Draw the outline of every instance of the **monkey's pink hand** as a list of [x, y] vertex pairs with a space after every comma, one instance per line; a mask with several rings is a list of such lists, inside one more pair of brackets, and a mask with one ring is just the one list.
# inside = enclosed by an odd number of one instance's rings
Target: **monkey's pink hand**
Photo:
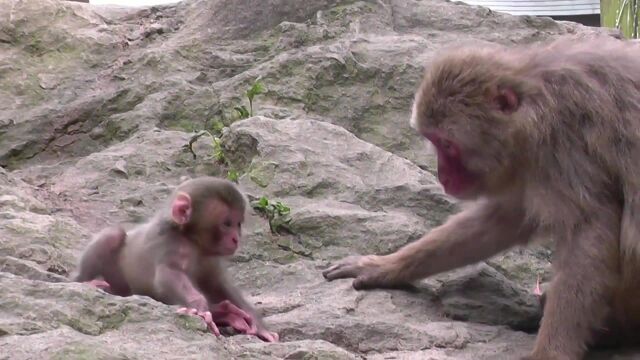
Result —
[[356, 290], [387, 287], [391, 287], [401, 284], [393, 279], [390, 275], [389, 271], [383, 266], [379, 256], [370, 255], [368, 256], [352, 256], [344, 258], [334, 265], [323, 271], [323, 276], [329, 281], [346, 278], [356, 278], [353, 282], [353, 286]]
[[111, 292], [111, 287], [109, 283], [103, 280], [90, 280], [92, 281], [85, 282], [83, 283], [88, 285], [102, 290], [106, 292]]
[[178, 313], [183, 314], [202, 317], [209, 330], [213, 332], [215, 336], [220, 336], [220, 332], [218, 328], [213, 319], [211, 312], [207, 311], [203, 312], [198, 310], [194, 308], [188, 308], [184, 307], [186, 308], [181, 308], [177, 310]]
[[212, 309], [213, 318], [216, 323], [230, 326], [241, 333], [249, 335], [255, 335], [267, 342], [277, 342], [279, 338], [278, 334], [270, 331], [263, 327], [258, 328], [254, 319], [250, 314], [239, 308], [234, 304], [227, 300], [225, 300], [215, 305]]
[[257, 331], [252, 316], [232, 303], [228, 300], [225, 300], [213, 306], [211, 310], [213, 320], [217, 323], [230, 326], [241, 333], [248, 334], [253, 334]]
[[279, 336], [276, 332], [271, 332], [264, 328], [257, 330], [256, 335], [263, 340], [267, 342], [278, 342], [279, 340]]

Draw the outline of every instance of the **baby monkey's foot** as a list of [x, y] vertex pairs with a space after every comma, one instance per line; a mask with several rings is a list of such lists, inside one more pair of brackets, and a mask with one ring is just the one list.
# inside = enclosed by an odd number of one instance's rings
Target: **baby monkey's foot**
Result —
[[216, 323], [230, 326], [237, 331], [243, 334], [259, 336], [258, 337], [267, 342], [277, 342], [279, 338], [278, 334], [270, 331], [256, 323], [256, 322], [252, 315], [241, 309], [234, 304], [227, 300], [225, 300], [211, 307], [213, 319]]
[[212, 320], [218, 324], [230, 326], [241, 333], [254, 335], [257, 330], [252, 316], [229, 301], [225, 300], [211, 307]]
[[209, 311], [200, 311], [194, 308], [188, 308], [184, 307], [177, 310], [178, 313], [188, 315], [194, 316], [198, 316], [202, 318], [210, 331], [213, 332], [215, 336], [220, 336], [220, 332], [217, 326], [213, 320], [212, 313]]

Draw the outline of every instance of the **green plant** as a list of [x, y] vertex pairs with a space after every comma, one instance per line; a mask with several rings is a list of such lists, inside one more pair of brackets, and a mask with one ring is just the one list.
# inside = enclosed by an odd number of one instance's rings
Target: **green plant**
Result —
[[258, 212], [267, 217], [269, 223], [270, 229], [273, 233], [279, 233], [284, 230], [291, 232], [288, 226], [291, 221], [290, 212], [290, 208], [279, 201], [274, 203], [263, 196], [252, 204], [252, 207]]
[[246, 97], [248, 98], [249, 102], [249, 108], [250, 106], [249, 112], [250, 116], [253, 116], [253, 101], [255, 96], [261, 94], [263, 94], [266, 90], [262, 83], [258, 81], [256, 81], [246, 92]]
[[238, 115], [239, 119], [245, 119], [249, 117], [250, 117], [250, 113], [243, 104], [242, 106], [238, 106], [234, 107], [234, 109]]
[[[267, 90], [260, 81], [256, 80], [252, 86], [244, 93], [249, 102], [249, 110], [243, 105], [234, 107], [234, 110], [237, 114], [239, 119], [245, 119], [253, 116], [253, 102], [256, 96], [263, 93]], [[202, 136], [207, 134], [213, 137], [213, 154], [217, 162], [226, 163], [226, 161], [221, 144], [220, 139], [207, 130], [202, 130], [197, 132], [190, 138], [189, 143], [185, 146], [192, 154], [195, 160], [196, 155], [193, 149], [193, 144]], [[219, 134], [225, 126], [224, 119], [216, 118], [209, 127], [207, 125], [210, 120], [205, 121], [205, 128], [210, 127], [213, 133]]]
[[223, 129], [225, 126], [225, 125], [221, 120], [217, 120], [212, 122], [210, 127], [213, 132], [217, 134], [221, 134]]
[[224, 150], [222, 146], [221, 138], [212, 135], [209, 131], [205, 130], [201, 130], [193, 135], [189, 140], [188, 144], [183, 146], [188, 149], [192, 154], [194, 159], [198, 158], [193, 150], [193, 145], [201, 136], [208, 135], [212, 137], [212, 141], [213, 155], [216, 161], [223, 164], [227, 164], [226, 158], [224, 154]]
[[239, 178], [239, 173], [235, 170], [232, 169], [227, 172], [227, 179], [233, 182], [237, 183]]
[[213, 155], [216, 160], [220, 163], [226, 163], [226, 159], [224, 153], [221, 140], [219, 137], [213, 137], [212, 145], [213, 149]]
[[260, 81], [256, 80], [250, 88], [245, 91], [245, 95], [249, 102], [249, 109], [244, 105], [235, 106], [233, 109], [237, 115], [238, 119], [245, 119], [254, 116], [253, 106], [255, 97], [266, 92], [266, 88]]

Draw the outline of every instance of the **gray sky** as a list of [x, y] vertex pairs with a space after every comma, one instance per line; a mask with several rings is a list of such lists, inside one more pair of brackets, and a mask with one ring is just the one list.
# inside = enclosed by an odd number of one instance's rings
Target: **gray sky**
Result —
[[147, 6], [152, 5], [172, 3], [179, 2], [178, 0], [90, 0], [91, 4], [99, 5], [110, 4], [124, 6]]

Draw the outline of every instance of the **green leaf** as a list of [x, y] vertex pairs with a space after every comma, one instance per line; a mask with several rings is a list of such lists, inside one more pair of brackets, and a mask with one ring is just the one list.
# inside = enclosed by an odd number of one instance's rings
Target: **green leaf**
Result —
[[245, 119], [249, 117], [250, 115], [250, 113], [248, 109], [243, 105], [239, 106], [234, 107], [234, 109], [238, 114], [240, 119]]
[[238, 172], [234, 170], [229, 170], [227, 174], [227, 179], [233, 182], [235, 182], [237, 183], [239, 176]]
[[264, 86], [261, 82], [257, 81], [256, 81], [248, 91], [247, 89], [246, 95], [249, 100], [249, 101], [253, 101], [254, 97], [257, 95], [264, 93], [266, 90]]
[[290, 208], [280, 202], [278, 202], [275, 204], [275, 208], [280, 215], [285, 215], [290, 213]]
[[217, 162], [225, 162], [225, 157], [224, 152], [222, 146], [221, 139], [217, 137], [214, 137], [212, 147], [213, 145], [213, 155]]
[[211, 126], [211, 129], [215, 132], [220, 134], [225, 126], [223, 122], [218, 120], [219, 121], [214, 121]]

